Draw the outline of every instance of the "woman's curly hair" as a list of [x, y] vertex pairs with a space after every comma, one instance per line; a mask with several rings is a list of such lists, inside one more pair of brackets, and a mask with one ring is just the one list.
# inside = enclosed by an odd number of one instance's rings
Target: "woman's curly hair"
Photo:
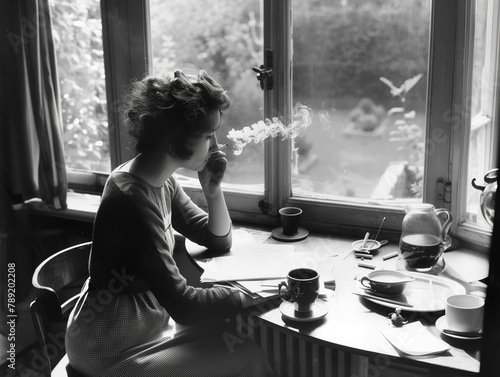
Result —
[[139, 153], [165, 146], [168, 153], [174, 157], [182, 159], [189, 159], [193, 153], [189, 148], [189, 141], [198, 138], [213, 129], [213, 124], [211, 120], [217, 112], [221, 113], [230, 107], [230, 99], [226, 91], [212, 78], [204, 71], [200, 71], [198, 76], [187, 75], [179, 70], [175, 70], [173, 78], [162, 78], [149, 76], [132, 84], [123, 108], [125, 125], [131, 135], [136, 141], [135, 149]]

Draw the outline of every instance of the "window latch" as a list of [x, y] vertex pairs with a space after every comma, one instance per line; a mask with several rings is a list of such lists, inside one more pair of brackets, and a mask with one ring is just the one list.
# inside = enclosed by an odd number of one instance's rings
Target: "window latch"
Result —
[[252, 70], [256, 73], [256, 77], [260, 84], [262, 90], [266, 89], [269, 90], [273, 89], [273, 54], [271, 49], [267, 48], [265, 52], [264, 64], [259, 67], [253, 67]]
[[444, 203], [450, 203], [451, 201], [451, 182], [448, 181], [441, 177], [440, 176], [437, 180], [437, 198], [443, 202]]

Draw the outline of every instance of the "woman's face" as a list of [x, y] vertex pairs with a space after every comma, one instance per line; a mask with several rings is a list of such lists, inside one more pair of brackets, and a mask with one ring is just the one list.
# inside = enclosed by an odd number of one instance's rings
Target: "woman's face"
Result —
[[217, 138], [215, 132], [221, 124], [222, 122], [219, 111], [212, 118], [212, 126], [209, 131], [201, 136], [200, 138], [194, 139], [190, 142], [190, 147], [193, 151], [193, 154], [190, 159], [183, 161], [183, 167], [195, 171], [202, 171], [209, 159], [212, 151], [218, 148]]

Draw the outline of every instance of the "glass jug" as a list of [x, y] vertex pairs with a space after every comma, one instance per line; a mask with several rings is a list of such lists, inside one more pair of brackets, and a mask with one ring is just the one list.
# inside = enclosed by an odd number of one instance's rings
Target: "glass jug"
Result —
[[406, 264], [406, 269], [420, 271], [428, 271], [434, 267], [441, 257], [444, 251], [451, 246], [451, 238], [447, 234], [452, 222], [452, 216], [450, 212], [444, 208], [436, 209], [432, 204], [423, 203], [405, 206], [406, 215], [403, 219], [401, 236], [399, 244], [402, 256]]
[[471, 183], [474, 188], [482, 191], [480, 198], [480, 206], [482, 214], [488, 224], [493, 227], [494, 223], [495, 211], [495, 203], [497, 187], [497, 183], [499, 171], [500, 170], [496, 168], [487, 172], [484, 177], [484, 181], [488, 184], [485, 186], [480, 186], [475, 183], [476, 179], [474, 178]]

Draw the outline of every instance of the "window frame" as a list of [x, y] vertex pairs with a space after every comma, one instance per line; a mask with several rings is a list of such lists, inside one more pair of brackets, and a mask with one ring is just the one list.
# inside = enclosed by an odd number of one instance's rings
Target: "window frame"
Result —
[[[453, 130], [457, 141], [454, 145], [455, 149], [449, 163], [454, 166], [452, 186], [457, 187], [456, 194], [451, 197], [451, 211], [459, 215], [451, 229], [456, 237], [482, 246], [489, 246], [491, 242], [492, 229], [469, 222], [466, 215], [467, 186], [472, 185], [468, 180], [467, 173], [470, 132], [469, 126], [489, 124], [491, 140], [498, 140], [498, 128], [494, 126], [499, 124], [499, 109], [500, 87], [496, 86], [488, 98], [485, 112], [483, 106], [480, 116], [474, 116], [469, 110], [470, 106], [468, 102], [472, 86], [474, 43], [475, 11], [476, 1], [464, 3], [464, 11], [465, 32], [463, 36], [465, 45], [463, 57], [464, 65], [463, 74], [458, 77], [459, 82], [465, 95], [459, 96], [458, 92], [454, 93], [455, 103], [459, 105], [455, 113], [461, 113], [459, 130]], [[496, 29], [491, 31], [490, 37], [497, 39], [488, 44], [491, 49], [489, 60], [493, 71], [491, 73], [494, 82], [498, 82], [499, 74], [500, 49], [498, 45], [500, 41], [499, 33], [500, 29], [499, 23], [500, 19], [500, 3], [493, 1], [489, 1], [488, 17], [492, 18], [491, 27]], [[488, 151], [489, 161], [484, 161], [492, 167], [496, 166], [498, 149], [499, 145]]]
[[[471, 228], [463, 223], [463, 189], [467, 183], [461, 175], [465, 155], [463, 147], [468, 139], [462, 131], [468, 120], [466, 114], [457, 111], [464, 106], [462, 99], [470, 79], [470, 69], [467, 65], [470, 42], [467, 37], [471, 26], [471, 10], [474, 2], [457, 2], [453, 0], [438, 0], [431, 3], [429, 66], [427, 109], [427, 141], [435, 147], [425, 160], [425, 168], [423, 201], [445, 208], [459, 214], [452, 228], [453, 235], [485, 246], [490, 242], [491, 234], [488, 230]], [[278, 209], [284, 205], [300, 206], [303, 210], [303, 224], [313, 230], [359, 235], [359, 229], [377, 230], [383, 217], [387, 218], [384, 224], [384, 231], [395, 236], [400, 232], [404, 212], [403, 208], [385, 203], [378, 204], [314, 199], [292, 196], [291, 175], [291, 142], [274, 139], [265, 140], [264, 191], [258, 194], [243, 187], [237, 191], [230, 186], [224, 187], [226, 201], [233, 220], [275, 225], [278, 221]], [[112, 169], [134, 156], [126, 136], [120, 131], [121, 117], [119, 110], [122, 103], [123, 90], [131, 81], [145, 75], [152, 58], [149, 37], [149, 4], [147, 0], [133, 1], [101, 0], [101, 9], [103, 21], [103, 35], [110, 135]], [[293, 108], [291, 87], [292, 67], [292, 50], [291, 35], [292, 5], [291, 0], [262, 0], [264, 13], [264, 51], [269, 47], [274, 53], [273, 79], [275, 89], [263, 91], [266, 117], [283, 116], [286, 123], [290, 120]], [[185, 186], [185, 190], [198, 205], [205, 207], [205, 200], [199, 188]], [[89, 184], [102, 183], [102, 177], [90, 173], [78, 172], [79, 190], [83, 188], [82, 179], [87, 174]], [[459, 114], [458, 122], [453, 122], [449, 114]], [[451, 200], [443, 191], [451, 185]], [[498, 108], [492, 118], [498, 123]], [[71, 187], [73, 180], [71, 171], [68, 179]], [[496, 56], [498, 65], [498, 50]]]
[[[121, 130], [122, 118], [119, 110], [123, 103], [124, 88], [128, 86], [132, 80], [143, 77], [147, 73], [151, 55], [149, 41], [149, 0], [130, 1], [112, 0], [100, 0], [101, 11], [105, 77], [108, 120], [108, 133], [110, 148], [111, 171], [122, 163], [134, 157], [134, 153], [129, 146], [130, 141]], [[68, 189], [77, 192], [101, 195], [105, 180], [110, 173], [86, 171], [68, 168], [67, 173]]]
[[112, 0], [101, 0], [101, 12], [103, 27], [103, 42], [107, 103], [109, 123], [109, 136], [111, 160], [111, 169], [134, 157], [135, 153], [131, 150], [127, 136], [121, 131], [122, 117], [120, 111], [123, 101], [124, 89], [128, 87], [133, 80], [139, 79], [148, 73], [148, 67], [151, 61], [151, 49], [149, 39], [150, 32], [148, 19], [149, 15], [149, 2], [145, 0], [132, 1]]

